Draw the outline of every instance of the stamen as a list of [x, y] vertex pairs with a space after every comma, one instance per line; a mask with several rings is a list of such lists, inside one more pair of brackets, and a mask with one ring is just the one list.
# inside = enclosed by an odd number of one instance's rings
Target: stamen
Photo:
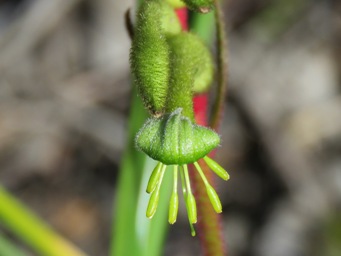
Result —
[[186, 202], [188, 213], [189, 219], [192, 224], [195, 224], [197, 221], [197, 213], [196, 202], [191, 190], [190, 182], [187, 165], [183, 165], [187, 192], [187, 197]]
[[178, 207], [179, 203], [177, 189], [178, 171], [178, 167], [179, 166], [175, 165], [173, 171], [174, 171], [173, 184], [173, 189], [170, 201], [169, 210], [169, 217], [168, 219], [170, 224], [174, 224], [176, 222], [178, 211]]
[[203, 158], [206, 163], [210, 168], [213, 171], [221, 178], [224, 180], [228, 180], [230, 178], [229, 175], [223, 167], [222, 167], [216, 162], [212, 159], [206, 156]]
[[160, 196], [160, 189], [165, 171], [166, 169], [166, 165], [162, 165], [164, 166], [162, 167], [160, 177], [156, 187], [151, 194], [148, 205], [146, 213], [147, 218], [149, 218], [151, 219], [154, 215], [156, 211], [158, 204], [158, 203]]
[[[187, 192], [185, 180], [184, 174], [184, 170], [183, 165], [180, 171], [180, 174], [182, 186], [183, 193], [185, 204], [187, 211], [188, 213], [188, 207], [186, 201], [187, 203]], [[194, 227], [190, 220], [191, 219], [189, 219], [189, 223], [192, 237], [193, 236], [197, 235], [196, 234]], [[188, 214], [188, 219], [189, 217], [189, 216]]]
[[180, 174], [182, 186], [183, 193], [185, 201], [186, 201], [187, 195], [187, 191], [185, 181], [184, 175], [184, 171], [183, 167], [180, 171]]
[[194, 162], [194, 164], [200, 175], [203, 181], [206, 188], [207, 193], [212, 205], [214, 209], [217, 213], [221, 213], [222, 211], [222, 206], [219, 197], [214, 189], [209, 183], [206, 178], [200, 166], [197, 162]]
[[158, 163], [155, 167], [151, 175], [150, 176], [147, 187], [146, 192], [148, 193], [152, 193], [160, 181], [161, 174], [163, 167], [165, 170], [166, 166], [160, 162], [158, 162]]
[[192, 223], [190, 223], [190, 226], [191, 234], [193, 237], [196, 236], [196, 232]]

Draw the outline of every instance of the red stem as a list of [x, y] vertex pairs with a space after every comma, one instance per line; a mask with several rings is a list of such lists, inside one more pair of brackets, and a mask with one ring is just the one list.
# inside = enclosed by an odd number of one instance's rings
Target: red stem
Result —
[[[189, 168], [194, 192], [197, 201], [198, 221], [197, 226], [197, 230], [204, 256], [220, 256], [227, 255], [224, 242], [222, 235], [221, 220], [221, 216], [215, 213], [206, 192], [206, 189], [198, 172], [190, 164]], [[194, 103], [194, 109], [196, 121], [198, 124], [206, 126], [207, 125], [208, 101], [208, 93], [197, 95], [193, 98]], [[183, 31], [188, 29], [187, 15], [187, 8], [177, 9], [177, 15], [182, 25]], [[198, 161], [211, 185], [214, 186], [214, 177], [212, 173], [208, 168], [204, 161]]]

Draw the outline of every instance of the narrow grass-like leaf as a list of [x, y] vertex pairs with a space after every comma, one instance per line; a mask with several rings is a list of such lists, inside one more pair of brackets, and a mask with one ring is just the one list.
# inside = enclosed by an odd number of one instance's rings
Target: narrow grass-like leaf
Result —
[[134, 85], [132, 93], [132, 100], [130, 112], [130, 116], [128, 126], [128, 133], [127, 146], [123, 155], [119, 172], [119, 176], [117, 185], [115, 205], [113, 210], [114, 214], [113, 229], [113, 235], [111, 245], [111, 256], [124, 255], [134, 255], [139, 256], [141, 249], [136, 230], [137, 230], [137, 225], [134, 221], [136, 216], [139, 191], [141, 184], [142, 176], [147, 157], [143, 153], [136, 150], [135, 147], [135, 136], [136, 134], [147, 117], [147, 113], [144, 108], [141, 101], [137, 96], [137, 89]]
[[0, 185], [0, 223], [7, 228], [37, 252], [41, 255], [48, 256], [59, 256], [63, 255], [74, 256], [85, 256], [85, 253], [56, 233], [45, 223], [19, 201], [3, 188]]

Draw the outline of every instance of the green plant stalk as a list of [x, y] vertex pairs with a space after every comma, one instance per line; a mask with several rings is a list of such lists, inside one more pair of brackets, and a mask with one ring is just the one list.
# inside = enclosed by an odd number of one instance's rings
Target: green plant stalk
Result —
[[227, 67], [226, 58], [227, 54], [226, 50], [227, 48], [227, 44], [224, 27], [222, 22], [223, 18], [222, 10], [220, 5], [220, 1], [214, 0], [216, 6], [217, 6], [215, 11], [204, 15], [195, 13], [191, 16], [190, 25], [191, 30], [195, 33], [208, 45], [212, 44], [212, 39], [214, 35], [214, 31], [216, 32], [217, 48], [217, 85], [216, 96], [217, 98], [214, 103], [210, 120], [210, 127], [214, 129], [214, 130], [218, 130], [221, 118], [223, 111], [223, 106], [224, 100], [226, 96], [227, 86]]
[[126, 149], [121, 164], [117, 190], [116, 203], [114, 209], [113, 235], [110, 252], [112, 256], [129, 255], [137, 256], [141, 255], [156, 256], [162, 254], [162, 247], [167, 228], [168, 200], [170, 195], [171, 177], [167, 170], [163, 181], [166, 186], [162, 186], [158, 208], [157, 212], [152, 220], [145, 218], [145, 208], [148, 203], [148, 195], [145, 191], [150, 173], [151, 173], [156, 162], [135, 149], [135, 136], [147, 117], [147, 113], [144, 108], [140, 99], [137, 95], [136, 87], [134, 86], [132, 94], [133, 95], [131, 109], [129, 117], [128, 139]]
[[6, 227], [41, 255], [48, 256], [59, 256], [63, 255], [74, 256], [85, 256], [86, 254], [76, 247], [55, 233], [48, 225], [43, 222], [14, 197], [7, 192], [4, 188], [0, 186], [0, 223]]
[[128, 140], [121, 164], [116, 193], [117, 193], [114, 209], [113, 237], [111, 245], [111, 255], [140, 255], [141, 250], [136, 233], [136, 225], [135, 221], [137, 208], [137, 200], [139, 192], [140, 182], [142, 175], [140, 174], [145, 163], [145, 158], [143, 154], [135, 150], [134, 145], [134, 133], [137, 132], [147, 115], [141, 103], [136, 96], [136, 90], [133, 90], [133, 97], [132, 101], [128, 132]]
[[27, 256], [27, 253], [26, 253], [21, 250], [14, 244], [1, 234], [0, 235], [0, 255], [3, 256]]
[[126, 149], [124, 153], [120, 168], [117, 188], [116, 193], [116, 200], [114, 208], [113, 237], [111, 245], [111, 256], [128, 255], [139, 255], [142, 249], [139, 244], [136, 232], [136, 225], [135, 221], [136, 217], [138, 196], [140, 192], [139, 189], [141, 184], [143, 165], [144, 167], [146, 159], [143, 153], [137, 151], [134, 146], [134, 141], [135, 135], [143, 123], [147, 115], [141, 102], [137, 95], [136, 88], [134, 87], [128, 126], [128, 136], [126, 145]]

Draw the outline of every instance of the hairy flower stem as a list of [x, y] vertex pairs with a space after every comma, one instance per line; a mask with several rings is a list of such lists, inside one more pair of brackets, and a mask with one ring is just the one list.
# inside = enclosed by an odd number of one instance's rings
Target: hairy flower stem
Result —
[[[215, 212], [208, 197], [205, 186], [199, 174], [195, 169], [193, 165], [189, 165], [190, 174], [195, 197], [197, 198], [197, 208], [198, 216], [197, 231], [200, 241], [201, 247], [205, 256], [220, 256], [227, 255], [226, 246], [222, 235], [221, 220], [221, 216]], [[207, 95], [199, 95], [194, 98], [194, 107], [196, 122], [201, 125], [207, 125], [207, 114], [208, 104]], [[214, 175], [209, 169], [206, 163], [200, 158], [199, 163], [209, 183], [215, 188]]]
[[219, 128], [220, 122], [222, 118], [223, 112], [224, 101], [226, 97], [227, 87], [227, 76], [228, 78], [227, 69], [227, 42], [226, 38], [224, 25], [223, 20], [223, 15], [222, 8], [218, 0], [213, 0], [216, 7], [215, 14], [216, 37], [217, 51], [217, 84], [218, 82], [217, 91], [217, 98], [214, 103], [212, 112], [210, 120], [210, 125], [216, 132]]
[[[207, 195], [205, 186], [199, 174], [191, 164], [189, 168], [195, 196], [197, 199], [197, 206], [198, 218], [197, 229], [204, 255], [211, 256], [227, 255], [224, 241], [222, 236], [221, 221], [221, 215], [216, 214]], [[200, 125], [207, 125], [208, 94], [202, 94], [194, 97], [194, 109], [196, 122]], [[198, 160], [209, 183], [214, 186], [214, 179], [212, 172], [209, 171], [207, 165], [203, 160]], [[219, 122], [217, 121], [221, 116], [221, 107], [224, 97], [223, 95], [218, 95], [219, 99], [218, 98], [219, 103], [214, 106], [216, 106], [214, 110], [220, 112], [220, 113], [216, 115], [213, 122], [216, 130]], [[218, 94], [220, 93], [224, 93], [223, 83], [225, 83], [225, 78], [219, 78]], [[179, 18], [182, 24], [187, 24], [186, 21], [187, 16], [183, 14], [185, 10], [182, 10], [180, 14], [178, 13]], [[218, 69], [219, 77], [222, 73], [221, 72], [224, 68], [221, 63], [223, 59], [219, 59]], [[224, 44], [219, 42], [223, 35], [218, 36], [219, 52], [223, 51], [220, 47]], [[218, 28], [218, 33], [221, 33], [221, 28]]]

